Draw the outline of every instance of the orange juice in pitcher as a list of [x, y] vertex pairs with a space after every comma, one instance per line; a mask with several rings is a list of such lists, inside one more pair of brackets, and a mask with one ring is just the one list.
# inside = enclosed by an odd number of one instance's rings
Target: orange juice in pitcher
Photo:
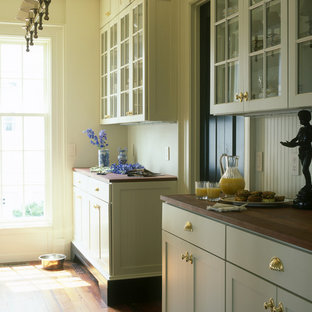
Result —
[[[245, 182], [244, 179], [240, 173], [238, 169], [238, 156], [230, 156], [226, 154], [222, 154], [220, 158], [221, 177], [220, 182], [220, 187], [225, 196], [233, 196], [237, 191], [242, 190], [243, 190], [245, 186]], [[225, 158], [226, 170], [224, 170], [223, 164], [222, 160]]]

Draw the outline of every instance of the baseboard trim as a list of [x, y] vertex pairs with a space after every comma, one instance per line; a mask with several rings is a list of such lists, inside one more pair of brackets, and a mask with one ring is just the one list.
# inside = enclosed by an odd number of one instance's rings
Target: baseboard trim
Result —
[[71, 243], [71, 253], [73, 262], [79, 262], [83, 264], [98, 282], [101, 296], [105, 303], [109, 306], [126, 303], [156, 301], [161, 300], [161, 289], [162, 285], [161, 276], [139, 278], [118, 280], [108, 280], [89, 262], [73, 243]]

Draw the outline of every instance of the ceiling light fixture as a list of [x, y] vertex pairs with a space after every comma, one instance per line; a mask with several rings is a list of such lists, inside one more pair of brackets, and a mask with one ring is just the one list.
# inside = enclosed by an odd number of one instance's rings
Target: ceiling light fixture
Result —
[[22, 27], [26, 30], [25, 38], [26, 42], [26, 51], [28, 52], [30, 51], [29, 47], [35, 44], [33, 38], [38, 38], [38, 30], [43, 30], [43, 20], [49, 20], [49, 6], [52, 0], [24, 0], [21, 5], [20, 9], [17, 16], [17, 19], [25, 22], [25, 26]]

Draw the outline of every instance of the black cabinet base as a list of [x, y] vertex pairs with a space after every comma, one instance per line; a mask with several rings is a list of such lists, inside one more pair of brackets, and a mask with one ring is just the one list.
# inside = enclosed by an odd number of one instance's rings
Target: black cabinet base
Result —
[[156, 301], [161, 301], [161, 276], [119, 280], [107, 280], [84, 256], [76, 247], [72, 242], [71, 244], [71, 249], [72, 261], [82, 263], [97, 280], [102, 298], [108, 306], [113, 306], [118, 304], [129, 303]]

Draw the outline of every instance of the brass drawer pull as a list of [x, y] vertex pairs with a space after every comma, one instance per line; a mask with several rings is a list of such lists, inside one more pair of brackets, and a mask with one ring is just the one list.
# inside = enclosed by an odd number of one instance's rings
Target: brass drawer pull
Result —
[[284, 271], [284, 267], [282, 262], [278, 257], [274, 257], [270, 259], [269, 267], [270, 269], [276, 271]]
[[96, 204], [93, 206], [95, 209], [99, 209], [100, 207], [101, 206]]
[[192, 232], [193, 230], [192, 223], [188, 221], [187, 221], [184, 227], [184, 230], [187, 231]]
[[284, 312], [283, 304], [280, 302], [279, 301], [279, 305], [277, 307], [273, 307], [273, 312]]
[[268, 302], [264, 302], [264, 308], [267, 309], [265, 310], [270, 309], [271, 312], [273, 311], [274, 306], [274, 302], [273, 298], [270, 298]]

